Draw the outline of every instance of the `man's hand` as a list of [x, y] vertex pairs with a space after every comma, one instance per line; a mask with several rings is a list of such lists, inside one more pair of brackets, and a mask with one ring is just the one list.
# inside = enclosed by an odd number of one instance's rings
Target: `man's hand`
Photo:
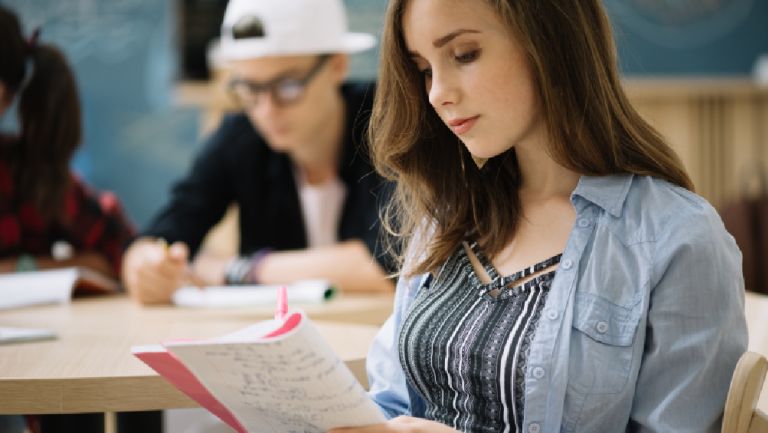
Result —
[[122, 270], [123, 281], [130, 295], [136, 300], [144, 304], [151, 304], [168, 303], [176, 289], [190, 282], [190, 273], [188, 269], [189, 249], [184, 242], [176, 242], [168, 247], [163, 240], [143, 238], [136, 241], [129, 247], [124, 256]]

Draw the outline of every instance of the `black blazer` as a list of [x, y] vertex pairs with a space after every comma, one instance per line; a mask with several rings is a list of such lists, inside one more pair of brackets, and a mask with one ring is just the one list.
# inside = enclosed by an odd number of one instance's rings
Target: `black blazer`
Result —
[[[287, 155], [272, 151], [244, 114], [233, 114], [226, 117], [198, 155], [189, 174], [174, 186], [170, 201], [144, 230], [143, 235], [165, 238], [168, 242], [183, 241], [189, 245], [193, 255], [197, 252], [205, 235], [222, 217], [230, 204], [237, 203], [240, 211], [240, 254], [247, 255], [263, 248], [282, 250], [307, 248], [307, 240], [298, 193], [291, 161]], [[387, 272], [393, 270], [392, 260], [383, 252], [378, 211], [388, 198], [391, 187], [375, 172], [370, 163], [365, 138], [374, 92], [373, 83], [347, 83], [341, 87], [347, 111], [342, 158], [338, 174], [348, 190], [338, 230], [339, 240], [361, 239]]]

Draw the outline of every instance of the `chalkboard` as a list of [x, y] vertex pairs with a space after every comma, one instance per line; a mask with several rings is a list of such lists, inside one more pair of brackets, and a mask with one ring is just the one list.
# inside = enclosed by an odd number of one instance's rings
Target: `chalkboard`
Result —
[[622, 70], [628, 75], [707, 75], [714, 76], [751, 74], [756, 58], [763, 53], [768, 53], [768, 1], [762, 0], [603, 0], [614, 25]]
[[[614, 28], [622, 71], [629, 75], [692, 75], [699, 76], [750, 75], [756, 59], [761, 53], [768, 53], [768, 0], [603, 0]], [[350, 16], [350, 27], [357, 31], [366, 31], [380, 36], [387, 1], [381, 0], [344, 0]], [[353, 76], [374, 76], [378, 57], [378, 47], [353, 59]]]
[[350, 74], [351, 78], [375, 78], [378, 65], [380, 41], [380, 37], [383, 25], [384, 14], [386, 9], [386, 1], [382, 0], [345, 0], [345, 4], [349, 17], [349, 26], [351, 31], [360, 32], [364, 32], [372, 34], [377, 37], [377, 43], [374, 48], [355, 55], [351, 57], [350, 70]]

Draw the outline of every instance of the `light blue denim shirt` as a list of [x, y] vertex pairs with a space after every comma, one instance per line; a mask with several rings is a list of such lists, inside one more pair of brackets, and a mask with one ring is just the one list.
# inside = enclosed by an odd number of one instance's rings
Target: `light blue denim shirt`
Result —
[[[523, 429], [527, 433], [584, 432], [594, 433], [633, 432], [719, 432], [726, 395], [735, 364], [747, 345], [740, 252], [713, 208], [704, 199], [684, 189], [655, 178], [629, 175], [582, 177], [570, 198], [577, 216], [531, 346], [526, 375]], [[424, 401], [406, 382], [398, 356], [397, 343], [401, 324], [418, 289], [433, 280], [424, 275], [398, 281], [394, 312], [380, 331], [368, 355], [368, 372], [372, 397], [389, 417], [404, 415], [421, 416], [424, 412]]]

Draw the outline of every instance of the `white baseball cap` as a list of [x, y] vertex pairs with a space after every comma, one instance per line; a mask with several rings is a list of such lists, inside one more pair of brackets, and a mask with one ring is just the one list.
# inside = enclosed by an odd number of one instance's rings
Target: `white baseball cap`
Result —
[[353, 53], [369, 49], [375, 45], [375, 36], [365, 33], [353, 33], [348, 31], [347, 16], [342, 0], [229, 0], [222, 25], [222, 34], [220, 40], [213, 45], [210, 55], [212, 63], [217, 64], [233, 60], [240, 60], [260, 57], [330, 53]]

